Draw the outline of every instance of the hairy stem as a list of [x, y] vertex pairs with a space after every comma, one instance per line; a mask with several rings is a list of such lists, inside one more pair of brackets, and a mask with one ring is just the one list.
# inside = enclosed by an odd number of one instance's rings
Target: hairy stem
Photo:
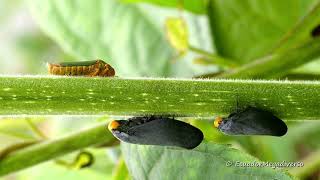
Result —
[[192, 116], [211, 117], [217, 115], [226, 115], [237, 108], [241, 108], [249, 105], [266, 109], [272, 111], [281, 118], [288, 120], [294, 119], [297, 120], [315, 120], [320, 118], [320, 112], [316, 107], [320, 107], [320, 82], [296, 81], [234, 80], [172, 79], [160, 78], [125, 79], [117, 78], [56, 77], [46, 76], [2, 76], [0, 79], [0, 115], [103, 115], [107, 114], [112, 115], [146, 115], [150, 114], [184, 116]]

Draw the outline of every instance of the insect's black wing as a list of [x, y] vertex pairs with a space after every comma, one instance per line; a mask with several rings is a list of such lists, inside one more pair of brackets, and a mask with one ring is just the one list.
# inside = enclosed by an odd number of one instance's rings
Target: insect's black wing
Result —
[[161, 116], [137, 116], [139, 117], [134, 117], [127, 119], [133, 123], [138, 124], [136, 125], [141, 124], [151, 121], [158, 119], [160, 119], [163, 117]]
[[236, 135], [264, 135], [279, 136], [283, 136], [287, 131], [287, 127], [285, 123], [280, 119], [275, 116], [270, 112], [255, 108], [251, 107], [247, 107], [244, 111], [237, 113], [223, 121], [219, 127], [221, 131], [227, 134]]
[[187, 123], [181, 121], [175, 120], [168, 118], [159, 118], [161, 119], [156, 119], [146, 123], [137, 126], [131, 127], [128, 133], [129, 136], [126, 142], [138, 144], [155, 145], [172, 146], [176, 146], [185, 148], [190, 149], [194, 148], [200, 144], [203, 139], [203, 133], [197, 128]]

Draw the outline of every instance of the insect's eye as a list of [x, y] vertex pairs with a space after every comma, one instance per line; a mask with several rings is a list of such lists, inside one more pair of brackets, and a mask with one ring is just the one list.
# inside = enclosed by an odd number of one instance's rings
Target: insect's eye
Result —
[[214, 125], [217, 129], [218, 128], [222, 121], [222, 117], [219, 117], [219, 116], [215, 118]]

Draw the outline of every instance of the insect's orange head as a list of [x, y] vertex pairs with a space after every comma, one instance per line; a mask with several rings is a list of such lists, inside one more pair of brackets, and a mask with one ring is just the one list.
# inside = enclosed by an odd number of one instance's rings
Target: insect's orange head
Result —
[[110, 122], [108, 126], [108, 128], [110, 131], [115, 130], [120, 126], [120, 123], [118, 121], [114, 120]]
[[222, 121], [222, 117], [218, 117], [220, 116], [216, 117], [214, 123], [214, 127], [218, 128]]

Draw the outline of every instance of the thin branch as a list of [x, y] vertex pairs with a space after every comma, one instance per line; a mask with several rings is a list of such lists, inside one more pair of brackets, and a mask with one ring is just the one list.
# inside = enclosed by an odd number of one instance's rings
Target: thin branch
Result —
[[111, 134], [106, 127], [106, 123], [103, 123], [85, 130], [83, 130], [67, 136], [39, 143], [27, 147], [13, 152], [3, 158], [0, 162], [0, 176], [1, 176], [23, 169], [58, 157], [71, 152], [90, 146], [105, 143], [109, 141], [113, 141], [114, 138]]
[[200, 54], [212, 60], [212, 64], [214, 64], [225, 67], [232, 68], [239, 66], [236, 62], [231, 60], [232, 59], [227, 59], [218, 55], [214, 54], [210, 52], [208, 52], [202, 49], [200, 49], [191, 45], [189, 45], [189, 50], [198, 54]]
[[293, 28], [286, 33], [280, 40], [271, 50], [269, 53], [277, 52], [290, 49], [311, 39], [312, 38], [311, 33], [313, 29], [314, 28], [319, 25], [320, 11], [320, 0], [319, 0], [315, 2], [315, 3], [307, 14], [300, 19]]
[[48, 137], [34, 124], [31, 119], [27, 118], [26, 121], [32, 130], [34, 132], [40, 137], [43, 139], [48, 139]]
[[249, 79], [256, 78], [256, 79], [263, 78], [277, 78], [282, 76], [292, 69], [296, 68], [313, 60], [320, 56], [320, 38], [316, 38], [300, 46], [283, 52], [278, 52], [273, 54], [256, 60], [250, 63], [239, 68], [222, 74], [216, 77], [221, 78], [244, 78], [242, 79], [251, 78]]
[[[267, 55], [261, 58], [255, 60], [241, 67], [227, 72], [220, 75], [216, 76], [216, 74], [206, 74], [201, 77], [228, 78], [236, 78], [249, 79], [256, 78], [254, 79], [267, 78], [278, 78], [286, 74], [290, 70], [298, 67], [311, 61], [320, 56], [320, 50], [319, 52], [320, 45], [319, 38], [315, 38], [311, 36], [311, 31], [319, 24], [318, 20], [320, 16], [320, 1], [318, 0], [311, 9], [306, 16], [302, 17], [295, 27], [286, 34], [275, 47], [271, 49]], [[209, 3], [209, 8], [208, 12], [212, 11], [212, 3]], [[212, 14], [208, 13], [209, 19], [213, 19], [210, 15]], [[212, 27], [214, 22], [210, 21]]]
[[320, 169], [320, 150], [319, 150], [315, 152], [314, 152], [304, 159], [301, 161], [305, 164], [304, 165], [303, 167], [295, 167], [290, 169], [289, 172], [293, 175], [298, 177], [302, 179], [306, 178], [309, 174], [310, 175], [316, 171]]

